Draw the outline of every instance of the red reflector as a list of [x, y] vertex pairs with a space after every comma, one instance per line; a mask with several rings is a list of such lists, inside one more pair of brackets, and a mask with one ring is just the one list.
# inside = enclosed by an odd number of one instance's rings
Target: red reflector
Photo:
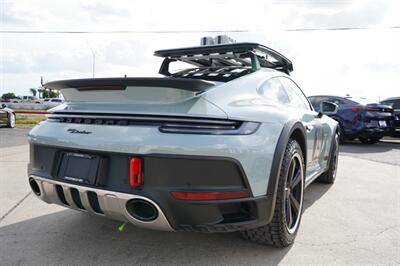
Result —
[[133, 187], [140, 187], [142, 184], [142, 159], [140, 158], [132, 158], [130, 161], [130, 186]]
[[245, 198], [250, 196], [248, 192], [242, 191], [239, 191], [235, 192], [171, 192], [171, 194], [175, 199], [184, 200], [215, 200], [230, 199], [241, 198]]
[[125, 90], [126, 88], [126, 86], [87, 86], [85, 87], [79, 87], [78, 90], [81, 91], [90, 91], [107, 90]]

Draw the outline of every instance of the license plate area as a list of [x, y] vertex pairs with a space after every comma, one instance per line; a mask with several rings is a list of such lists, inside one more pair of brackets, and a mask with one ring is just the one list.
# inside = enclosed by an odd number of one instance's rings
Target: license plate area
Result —
[[382, 127], [387, 127], [387, 125], [386, 121], [382, 120], [378, 121], [379, 126]]
[[98, 176], [99, 168], [101, 164], [102, 159], [100, 156], [96, 155], [78, 153], [70, 152], [61, 152], [60, 160], [56, 176], [60, 179], [66, 180], [71, 182], [87, 184], [88, 185], [94, 185]]

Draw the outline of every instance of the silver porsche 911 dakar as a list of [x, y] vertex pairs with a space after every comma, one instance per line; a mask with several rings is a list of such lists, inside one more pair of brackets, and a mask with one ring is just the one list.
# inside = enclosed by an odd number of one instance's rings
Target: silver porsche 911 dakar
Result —
[[326, 183], [335, 182], [338, 157], [338, 123], [325, 115], [335, 113], [337, 105], [323, 101], [319, 112], [315, 111], [299, 87], [288, 74], [293, 70], [292, 62], [276, 51], [256, 43], [229, 43], [156, 51], [154, 55], [163, 58], [159, 73], [165, 77], [153, 78], [97, 78], [54, 81], [44, 84], [46, 88], [60, 90], [66, 102], [50, 110], [47, 120], [42, 122], [29, 132], [30, 162], [28, 167], [29, 183], [34, 193], [43, 201], [157, 230], [209, 232], [221, 232], [240, 231], [244, 238], [261, 243], [283, 247], [292, 244], [300, 225], [305, 187], [315, 180]]

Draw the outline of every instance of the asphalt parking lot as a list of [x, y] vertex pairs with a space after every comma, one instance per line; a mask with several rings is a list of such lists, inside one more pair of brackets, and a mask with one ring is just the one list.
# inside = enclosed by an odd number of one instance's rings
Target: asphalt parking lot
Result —
[[91, 264], [103, 265], [116, 264], [197, 264], [205, 265], [226, 264], [266, 265], [287, 264], [295, 265], [304, 264], [330, 264], [339, 265], [348, 264], [355, 265], [378, 264], [391, 265], [400, 264], [400, 142], [393, 141], [383, 142], [373, 145], [364, 145], [354, 142], [341, 146], [337, 182], [332, 186], [315, 183], [307, 188], [305, 196], [305, 208], [301, 226], [295, 244], [289, 248], [281, 249], [254, 244], [241, 239], [237, 233], [206, 234], [194, 233], [175, 233], [151, 231], [128, 225], [122, 233], [118, 231], [119, 222], [109, 220], [66, 209], [55, 205], [49, 205], [35, 198], [27, 184], [26, 167], [28, 159], [28, 146], [26, 140], [27, 129], [0, 129], [0, 265]]

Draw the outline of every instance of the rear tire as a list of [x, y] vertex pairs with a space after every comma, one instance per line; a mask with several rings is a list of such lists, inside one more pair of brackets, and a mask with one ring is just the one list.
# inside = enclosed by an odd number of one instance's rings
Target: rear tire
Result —
[[364, 144], [374, 144], [378, 142], [380, 142], [378, 141], [382, 138], [376, 137], [368, 137], [370, 138], [359, 137], [358, 139]]
[[291, 245], [294, 241], [300, 224], [302, 212], [304, 188], [305, 183], [304, 176], [304, 161], [300, 145], [294, 140], [289, 140], [285, 152], [283, 159], [279, 176], [275, 207], [273, 217], [269, 224], [253, 229], [240, 232], [244, 238], [258, 243], [272, 245], [278, 247], [285, 247]]
[[10, 113], [8, 119], [8, 123], [7, 127], [12, 128], [14, 128], [16, 124], [16, 118], [14, 113]]
[[346, 142], [347, 138], [344, 133], [344, 131], [343, 127], [339, 124], [339, 144], [344, 144]]
[[329, 184], [333, 184], [335, 182], [337, 170], [338, 161], [339, 145], [339, 138], [338, 134], [335, 134], [335, 139], [332, 145], [334, 145], [331, 150], [329, 160], [329, 167], [327, 171], [320, 175], [317, 179], [318, 182]]

